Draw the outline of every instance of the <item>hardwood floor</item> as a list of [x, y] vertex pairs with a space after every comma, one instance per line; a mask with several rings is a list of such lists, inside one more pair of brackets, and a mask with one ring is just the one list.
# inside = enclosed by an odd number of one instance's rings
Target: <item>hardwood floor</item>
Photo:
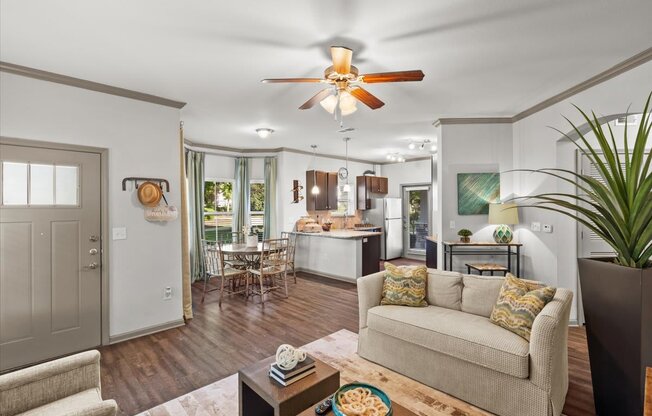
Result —
[[[201, 285], [193, 285], [195, 318], [185, 326], [101, 348], [102, 358], [102, 383], [103, 397], [116, 399], [123, 415], [132, 415], [179, 396], [232, 374], [245, 365], [273, 354], [280, 343], [302, 345], [344, 328], [357, 333], [358, 325], [356, 285], [299, 273], [298, 284], [290, 284], [290, 298], [284, 299], [278, 295], [272, 295], [264, 306], [249, 301], [246, 305], [242, 297], [227, 298], [219, 309], [216, 292], [209, 294], [204, 304], [199, 304]], [[585, 334], [582, 328], [569, 328], [569, 353], [570, 383], [564, 414], [570, 416], [594, 414]]]

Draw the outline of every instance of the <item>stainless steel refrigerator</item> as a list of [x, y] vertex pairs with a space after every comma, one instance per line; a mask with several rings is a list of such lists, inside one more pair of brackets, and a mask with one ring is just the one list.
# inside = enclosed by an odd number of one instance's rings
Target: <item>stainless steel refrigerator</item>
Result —
[[402, 205], [401, 198], [379, 198], [371, 200], [371, 209], [364, 212], [369, 223], [383, 227], [383, 233], [381, 236], [381, 260], [388, 260], [397, 258], [402, 256], [403, 250]]

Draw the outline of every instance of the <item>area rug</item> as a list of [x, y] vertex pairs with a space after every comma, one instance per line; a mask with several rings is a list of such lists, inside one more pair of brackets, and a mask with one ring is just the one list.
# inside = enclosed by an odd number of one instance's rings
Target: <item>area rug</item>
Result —
[[[428, 416], [437, 416], [441, 415], [462, 416], [491, 415], [486, 412], [451, 396], [431, 388], [362, 358], [357, 355], [357, 334], [343, 329], [337, 332], [301, 347], [307, 352], [332, 366], [340, 371], [342, 383], [357, 381], [364, 381], [377, 386], [386, 392], [393, 400], [419, 415]], [[238, 376], [235, 374], [151, 409], [140, 415], [146, 416], [238, 416]]]

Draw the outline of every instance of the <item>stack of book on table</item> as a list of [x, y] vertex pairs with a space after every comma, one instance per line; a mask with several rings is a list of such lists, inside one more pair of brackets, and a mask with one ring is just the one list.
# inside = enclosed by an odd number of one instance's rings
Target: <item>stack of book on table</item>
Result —
[[311, 357], [307, 356], [303, 362], [299, 362], [296, 367], [290, 370], [283, 370], [278, 367], [276, 363], [273, 363], [270, 367], [270, 371], [269, 373], [270, 377], [282, 385], [287, 386], [313, 373], [316, 371], [315, 362]]

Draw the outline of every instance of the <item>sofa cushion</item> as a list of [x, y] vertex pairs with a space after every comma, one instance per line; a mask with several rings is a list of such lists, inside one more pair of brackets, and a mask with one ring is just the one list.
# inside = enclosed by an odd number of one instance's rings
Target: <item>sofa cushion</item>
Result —
[[522, 280], [508, 273], [501, 289], [499, 296], [491, 314], [490, 321], [520, 336], [529, 341], [532, 327], [535, 319], [547, 303], [553, 299], [556, 292], [556, 288], [544, 286], [537, 282]]
[[529, 343], [521, 337], [490, 322], [488, 318], [436, 306], [430, 306], [423, 308], [406, 308], [398, 306], [375, 306], [368, 311], [368, 328], [416, 345], [519, 378], [527, 378], [529, 374]]
[[426, 297], [427, 269], [425, 265], [421, 266], [396, 266], [388, 262], [384, 263], [385, 269], [385, 275], [382, 292], [381, 305], [398, 305], [418, 307], [422, 307], [427, 306]]
[[96, 388], [92, 388], [63, 398], [61, 399], [27, 411], [21, 414], [21, 416], [52, 415], [52, 416], [61, 415], [66, 415], [76, 411], [80, 411], [92, 405], [103, 402], [102, 401], [100, 390]]
[[461, 310], [462, 286], [462, 274], [457, 272], [441, 271], [433, 269], [428, 269], [427, 298], [428, 304], [450, 309]]
[[463, 275], [463, 282], [461, 311], [489, 318], [491, 314], [501, 289], [504, 279], [503, 277], [494, 277], [470, 275]]

